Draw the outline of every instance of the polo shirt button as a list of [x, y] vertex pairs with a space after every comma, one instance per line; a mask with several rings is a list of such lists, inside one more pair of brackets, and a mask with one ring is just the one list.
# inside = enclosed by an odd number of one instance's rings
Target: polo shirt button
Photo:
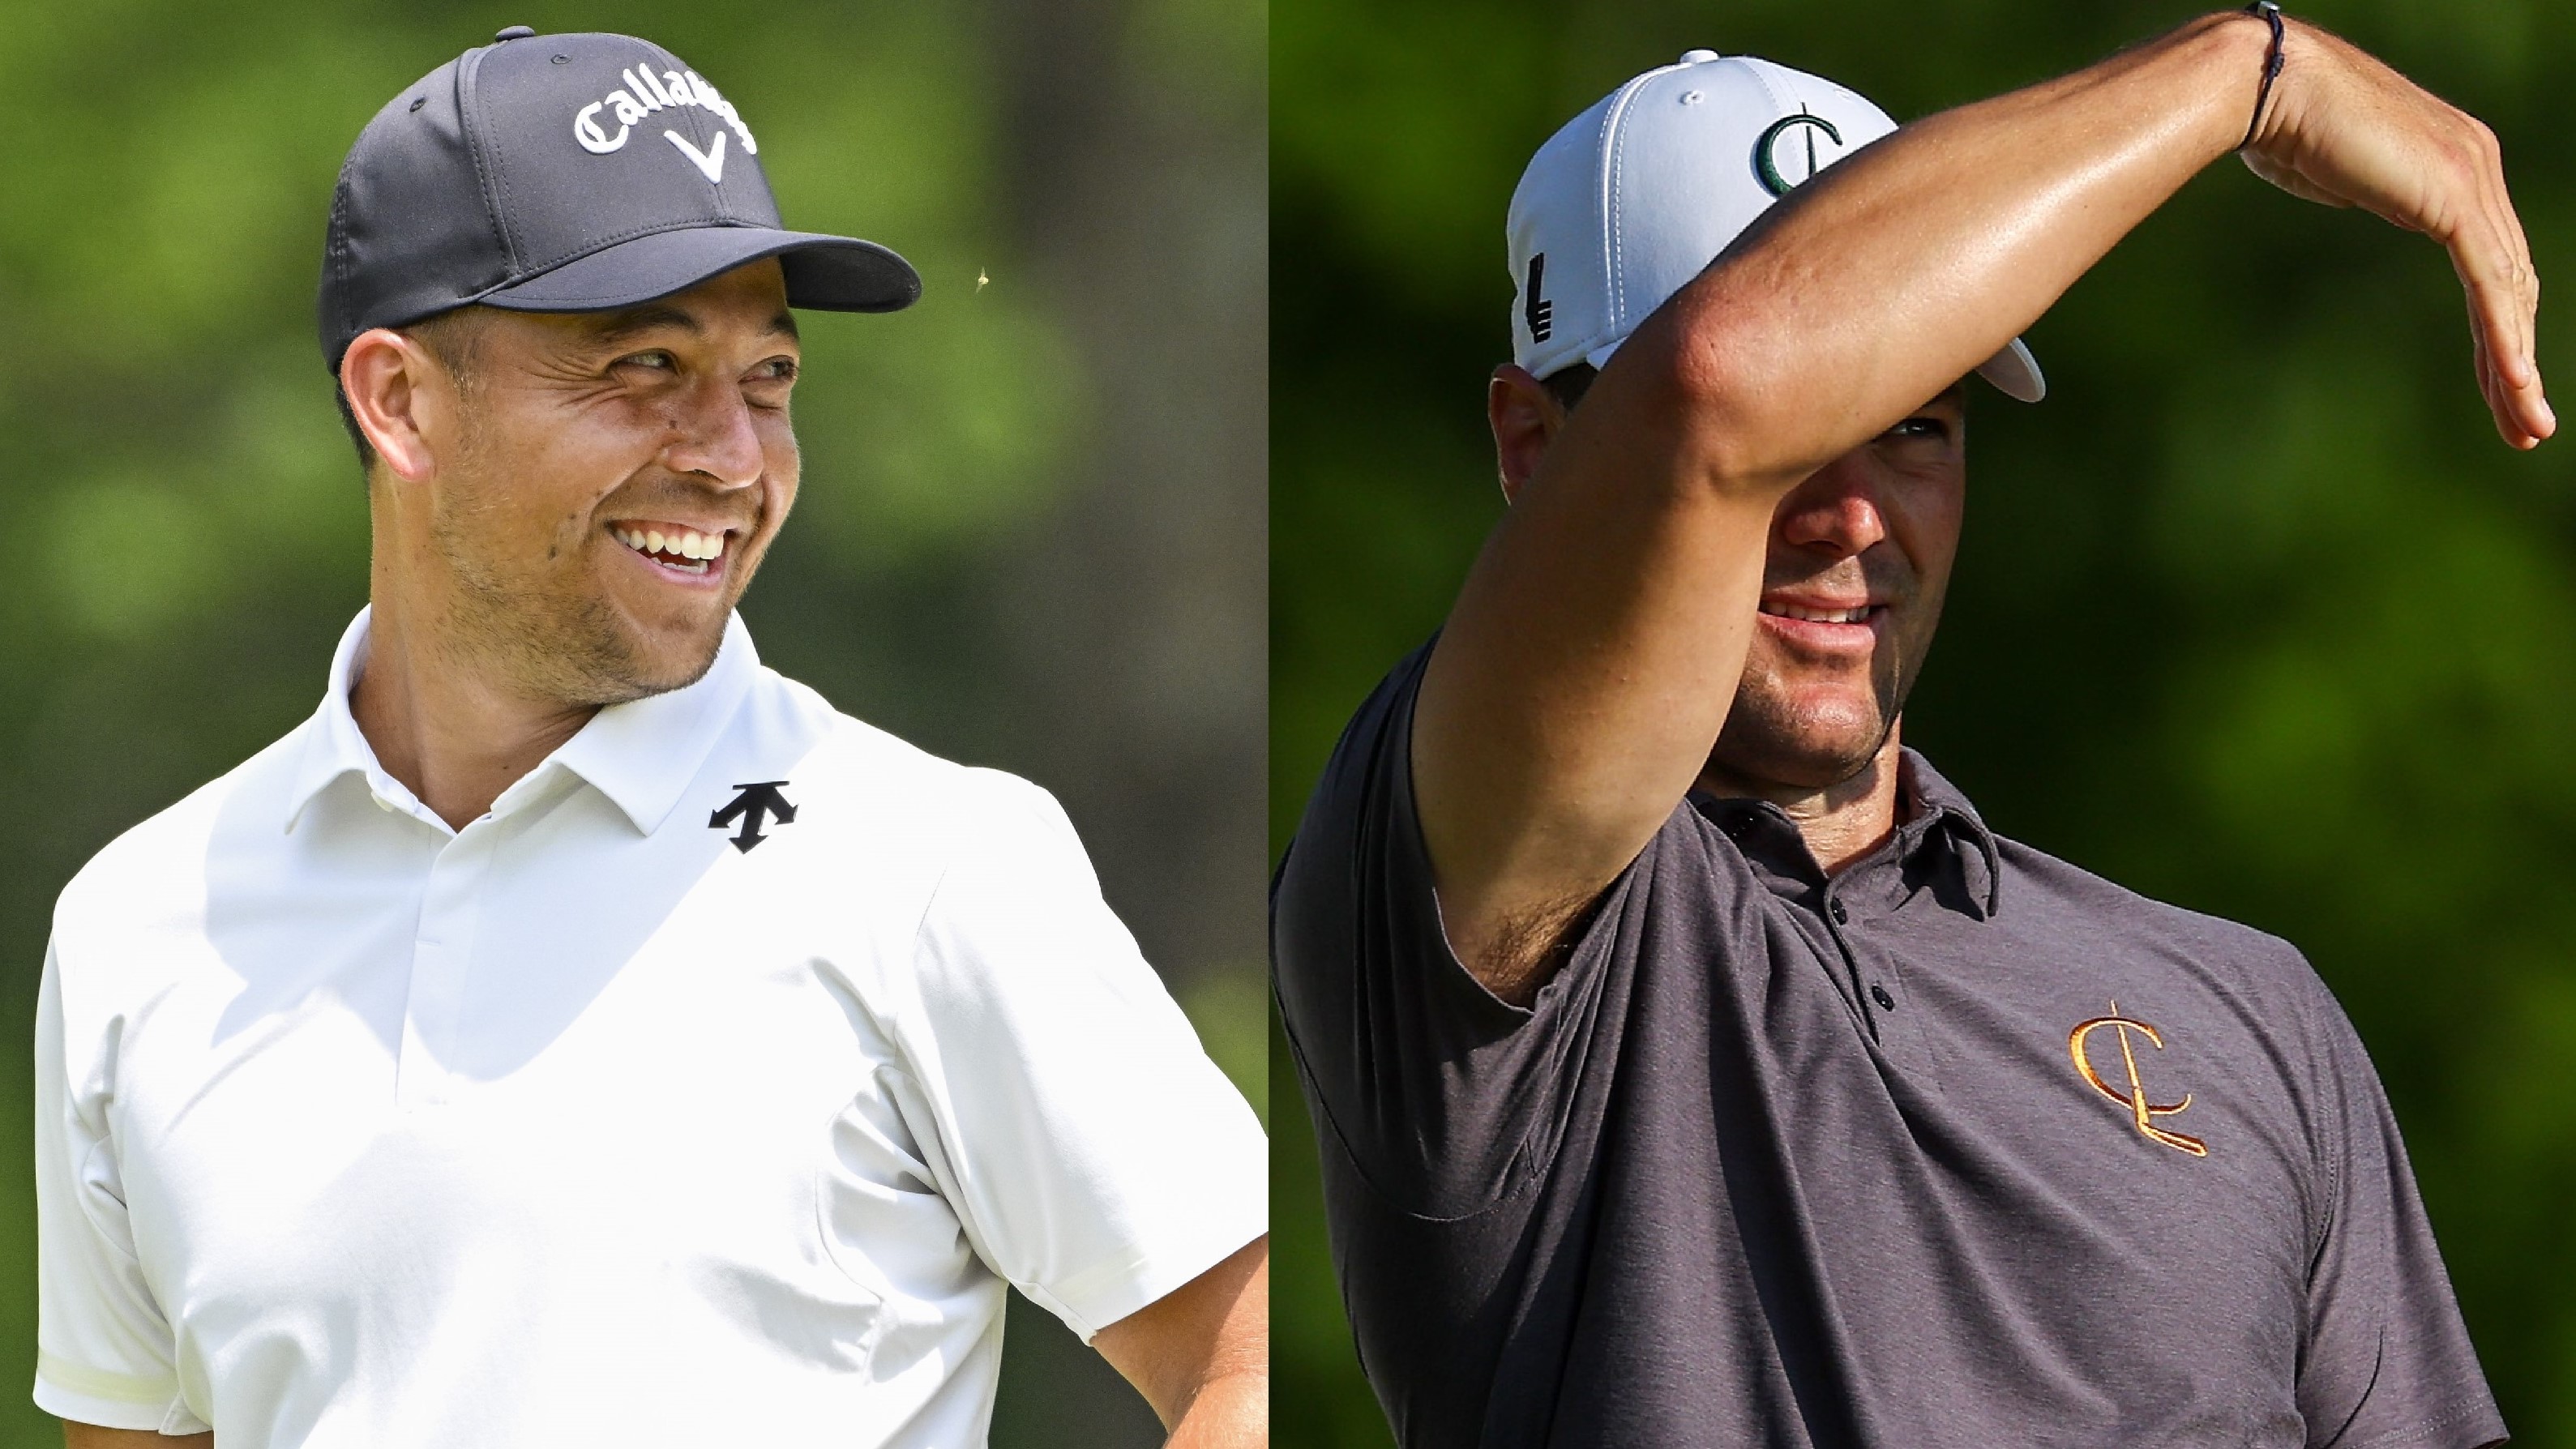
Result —
[[1882, 984], [1873, 983], [1871, 987], [1871, 995], [1882, 1010], [1893, 1010], [1896, 1005], [1895, 1000]]
[[1848, 924], [1848, 913], [1844, 904], [1839, 899], [1831, 902], [1829, 909], [1831, 917], [1836, 924]]

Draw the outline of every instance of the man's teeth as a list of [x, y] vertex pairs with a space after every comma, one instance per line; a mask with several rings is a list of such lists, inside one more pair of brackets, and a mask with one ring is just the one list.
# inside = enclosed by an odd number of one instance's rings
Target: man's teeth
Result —
[[647, 555], [664, 554], [699, 563], [701, 567], [690, 571], [704, 572], [703, 563], [721, 557], [724, 550], [725, 533], [702, 534], [693, 530], [677, 530], [668, 534], [652, 528], [619, 528], [613, 530], [618, 538], [629, 547]]
[[1800, 620], [1851, 624], [1865, 621], [1870, 611], [1868, 606], [1846, 609], [1823, 610], [1778, 603], [1765, 603], [1760, 606], [1763, 613]]

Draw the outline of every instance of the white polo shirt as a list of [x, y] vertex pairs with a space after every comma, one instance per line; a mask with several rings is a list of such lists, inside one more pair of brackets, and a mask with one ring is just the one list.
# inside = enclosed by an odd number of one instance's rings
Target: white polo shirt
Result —
[[36, 1402], [66, 1419], [183, 1434], [213, 1427], [223, 1448], [778, 1444], [957, 1446], [984, 1443], [995, 1389], [1007, 1282], [1085, 1336], [1160, 1298], [1266, 1230], [1265, 1139], [1107, 906], [1068, 820], [1048, 794], [1009, 775], [942, 762], [837, 712], [761, 664], [737, 618], [708, 677], [686, 689], [606, 710], [462, 831], [452, 831], [377, 765], [345, 702], [367, 629], [363, 613], [341, 642], [324, 705], [302, 728], [101, 851], [61, 896], [39, 1004], [36, 1122], [41, 1312]]

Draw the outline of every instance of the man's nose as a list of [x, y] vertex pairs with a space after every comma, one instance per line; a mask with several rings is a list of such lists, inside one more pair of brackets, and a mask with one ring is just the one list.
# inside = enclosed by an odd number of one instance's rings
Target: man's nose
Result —
[[761, 440], [753, 423], [750, 404], [730, 379], [708, 376], [674, 399], [670, 438], [660, 460], [675, 473], [707, 475], [728, 488], [742, 488], [758, 482], [766, 466]]
[[1774, 520], [1780, 541], [1790, 546], [1845, 556], [1861, 554], [1889, 535], [1874, 480], [1864, 458], [1850, 454], [1812, 475], [1783, 499]]

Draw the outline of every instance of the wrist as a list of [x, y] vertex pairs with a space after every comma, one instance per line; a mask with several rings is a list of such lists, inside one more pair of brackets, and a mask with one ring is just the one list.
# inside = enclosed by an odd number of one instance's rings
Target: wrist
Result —
[[2255, 0], [2245, 8], [2251, 16], [2262, 21], [2268, 32], [2266, 54], [2258, 76], [2256, 96], [2247, 127], [2237, 149], [2241, 152], [2258, 141], [2277, 82], [2286, 65], [2287, 21], [2277, 0]]
[[2295, 22], [2276, 7], [2268, 16], [2260, 6], [2251, 5], [2205, 17], [2205, 22], [2225, 38], [2223, 53], [2217, 60], [2219, 85], [2235, 106], [2238, 128], [2229, 148], [2238, 152], [2259, 151], [2276, 130], [2276, 118], [2284, 111], [2281, 102]]
[[[2198, 82], [2193, 131], [2211, 161], [2243, 146], [2254, 112], [2273, 36], [2269, 23], [2251, 10], [2236, 8], [2205, 14], [2169, 33], [2165, 41], [2175, 58]], [[2267, 105], [2262, 131], [2268, 135], [2273, 105]], [[2276, 83], [2272, 100], [2277, 103], [2280, 88]]]
[[2161, 118], [2156, 129], [2180, 142], [2185, 136], [2196, 166], [2221, 158], [2237, 147], [2244, 137], [2270, 40], [2269, 25], [2246, 10], [2232, 9], [2202, 15], [2133, 50], [2104, 63], [2104, 69], [2125, 64], [2156, 75], [2159, 104], [2139, 118]]

